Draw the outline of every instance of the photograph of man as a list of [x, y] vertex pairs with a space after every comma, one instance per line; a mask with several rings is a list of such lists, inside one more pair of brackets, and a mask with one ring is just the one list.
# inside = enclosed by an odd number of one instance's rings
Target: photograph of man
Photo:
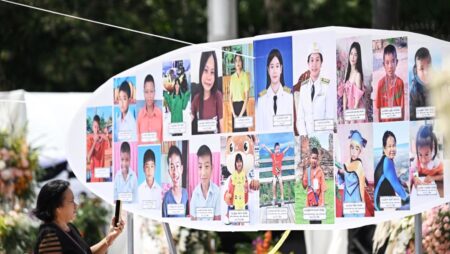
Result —
[[298, 103], [297, 109], [298, 109], [296, 120], [297, 118], [296, 126], [300, 136], [304, 136], [312, 133], [315, 131], [314, 120], [334, 119], [335, 111], [334, 109], [336, 105], [335, 103], [336, 99], [334, 98], [335, 94], [332, 90], [336, 87], [331, 82], [329, 78], [323, 77], [321, 73], [322, 64], [324, 60], [321, 48], [318, 42], [313, 42], [308, 53], [307, 61], [309, 73], [309, 78], [303, 81], [300, 88], [299, 99], [296, 103]]
[[117, 82], [122, 79], [123, 80], [118, 87], [118, 106], [119, 107], [115, 106], [115, 120], [114, 124], [115, 128], [115, 135], [114, 141], [137, 141], [137, 133], [135, 111], [135, 99], [132, 99], [135, 92], [135, 84], [131, 81], [135, 81], [135, 77], [124, 78], [114, 80]]

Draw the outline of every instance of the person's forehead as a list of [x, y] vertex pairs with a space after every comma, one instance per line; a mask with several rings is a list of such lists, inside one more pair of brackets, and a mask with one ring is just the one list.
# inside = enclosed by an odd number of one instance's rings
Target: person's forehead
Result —
[[383, 55], [385, 56], [383, 57], [388, 58], [394, 58], [395, 57], [395, 53], [387, 53]]
[[149, 161], [146, 161], [144, 165], [146, 166], [155, 165], [155, 161], [151, 160], [147, 160]]
[[123, 157], [130, 157], [130, 153], [126, 152], [120, 152], [120, 156]]
[[151, 88], [154, 88], [154, 82], [150, 81], [148, 81], [144, 83], [144, 89], [148, 87], [147, 86], [151, 85]]
[[180, 156], [176, 154], [172, 154], [169, 158], [172, 162], [177, 162], [181, 161], [181, 160]]
[[206, 163], [211, 162], [210, 157], [210, 155], [206, 154], [204, 155], [202, 155], [198, 157], [199, 162]]

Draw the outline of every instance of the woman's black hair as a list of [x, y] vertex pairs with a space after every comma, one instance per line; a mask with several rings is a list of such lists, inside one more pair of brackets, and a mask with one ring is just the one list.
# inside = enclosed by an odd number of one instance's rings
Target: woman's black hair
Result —
[[[383, 135], [382, 141], [383, 147], [384, 148], [385, 148], [387, 144], [387, 140], [389, 137], [393, 137], [396, 144], [396, 141], [397, 143], [394, 133], [388, 130], [389, 131], [386, 131]], [[383, 153], [384, 155], [384, 150]]]
[[64, 192], [69, 188], [70, 184], [68, 181], [60, 180], [54, 180], [49, 182], [43, 186], [38, 195], [37, 200], [36, 207], [33, 211], [34, 215], [41, 220], [47, 223], [52, 222], [55, 218], [55, 214], [56, 208], [61, 207], [63, 203], [64, 199]]
[[421, 147], [426, 147], [426, 146], [430, 147], [430, 149], [434, 150], [434, 154], [432, 158], [434, 160], [437, 154], [437, 148], [438, 144], [436, 135], [433, 131], [433, 127], [431, 124], [427, 124], [420, 127], [416, 137], [416, 150], [417, 158], [419, 157], [418, 154], [418, 148]]
[[282, 66], [282, 71], [280, 77], [280, 82], [284, 88], [285, 85], [284, 78], [283, 61], [282, 56], [279, 50], [277, 49], [272, 49], [269, 54], [267, 60], [266, 69], [266, 89], [268, 89], [270, 87], [271, 81], [268, 70], [271, 60], [276, 57], [279, 61], [281, 66]]
[[200, 61], [199, 76], [199, 82], [200, 86], [199, 93], [199, 119], [203, 119], [203, 106], [204, 90], [202, 82], [202, 76], [207, 62], [210, 56], [211, 57], [212, 55], [214, 62], [214, 83], [211, 89], [211, 96], [215, 96], [216, 92], [218, 89], [218, 69], [217, 58], [215, 52], [216, 51], [206, 51], [208, 52], [203, 52], [201, 55]]
[[361, 74], [361, 81], [362, 81], [364, 77], [363, 74], [362, 63], [361, 48], [360, 44], [357, 42], [353, 42], [350, 47], [348, 60], [347, 71], [345, 79], [345, 81], [348, 81], [350, 76], [351, 69], [350, 58], [351, 51], [354, 47], [356, 49], [358, 57], [357, 58], [356, 66], [355, 66], [357, 71]]
[[239, 153], [237, 153], [235, 160], [235, 169], [237, 169], [237, 165], [236, 167], [238, 161], [244, 162], [243, 161], [243, 159], [241, 154]]

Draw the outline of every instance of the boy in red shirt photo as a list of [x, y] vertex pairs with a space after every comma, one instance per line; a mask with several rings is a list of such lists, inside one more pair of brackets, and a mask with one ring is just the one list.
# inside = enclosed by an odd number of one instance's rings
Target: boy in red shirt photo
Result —
[[263, 146], [261, 147], [267, 150], [272, 160], [272, 194], [273, 192], [272, 206], [275, 206], [277, 198], [276, 185], [278, 181], [280, 188], [280, 194], [281, 206], [284, 206], [284, 193], [281, 170], [282, 172], [282, 161], [284, 156], [289, 149], [290, 145], [287, 146], [283, 152], [280, 152], [280, 145], [277, 141], [274, 146], [274, 152], [264, 144], [260, 145]]

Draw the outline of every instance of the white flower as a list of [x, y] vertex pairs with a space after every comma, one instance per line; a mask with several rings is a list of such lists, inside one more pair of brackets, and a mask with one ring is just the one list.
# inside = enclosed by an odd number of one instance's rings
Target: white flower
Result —
[[5, 161], [1, 160], [0, 161], [0, 170], [2, 170], [6, 168], [6, 164]]

